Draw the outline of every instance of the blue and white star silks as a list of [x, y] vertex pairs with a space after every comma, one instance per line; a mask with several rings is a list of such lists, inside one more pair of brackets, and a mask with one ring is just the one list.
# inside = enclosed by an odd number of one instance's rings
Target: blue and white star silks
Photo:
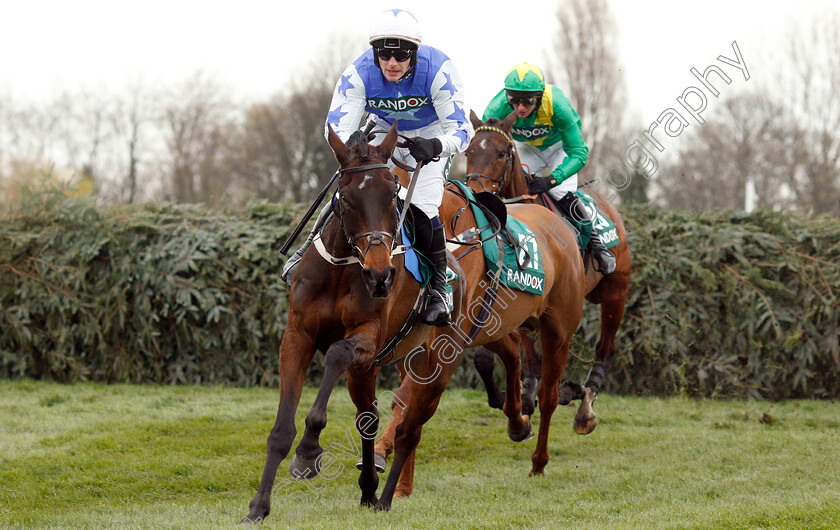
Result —
[[[464, 110], [456, 102], [454, 105], [455, 111], [447, 117], [447, 119], [454, 120], [461, 126], [467, 123], [467, 119]], [[467, 130], [462, 128], [454, 133], [454, 136], [461, 139], [461, 145], [464, 146], [468, 144], [470, 140], [470, 137]]]
[[446, 83], [440, 87], [440, 90], [444, 90], [449, 91], [451, 95], [454, 95], [457, 90], [456, 86], [452, 82], [451, 75], [444, 71], [443, 74], [446, 79]]
[[339, 126], [342, 117], [346, 116], [348, 114], [345, 112], [341, 112], [341, 105], [332, 110], [328, 113], [327, 124], [332, 125], [334, 129]]
[[474, 133], [464, 111], [463, 86], [456, 68], [446, 55], [432, 47], [421, 45], [416, 53], [417, 60], [414, 69], [399, 82], [387, 81], [375, 61], [374, 54], [369, 50], [362, 54], [341, 76], [336, 84], [327, 120], [342, 140], [346, 141], [353, 132], [359, 129], [365, 114], [376, 121], [377, 129], [388, 129], [396, 120], [399, 131], [405, 135], [439, 139], [443, 147], [441, 157], [448, 157], [463, 151]]
[[354, 86], [349, 80], [351, 76], [349, 75], [342, 75], [340, 79], [339, 84], [337, 89], [342, 95], [346, 96], [346, 91], [351, 88], [354, 88]]

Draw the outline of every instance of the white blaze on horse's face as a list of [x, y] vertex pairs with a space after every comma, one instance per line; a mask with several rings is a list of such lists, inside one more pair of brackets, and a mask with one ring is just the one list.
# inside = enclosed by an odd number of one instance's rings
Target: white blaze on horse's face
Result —
[[486, 138], [482, 138], [480, 142], [479, 143], [479, 147], [483, 150], [487, 148], [487, 142]]
[[359, 184], [358, 189], [361, 190], [365, 187], [368, 182], [374, 178], [369, 175], [365, 175], [361, 183]]

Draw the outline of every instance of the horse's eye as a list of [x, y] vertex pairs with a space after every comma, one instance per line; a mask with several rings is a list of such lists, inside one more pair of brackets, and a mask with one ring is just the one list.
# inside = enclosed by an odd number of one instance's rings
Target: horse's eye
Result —
[[498, 158], [505, 158], [506, 154], [506, 152], [502, 151], [501, 150], [498, 154]]

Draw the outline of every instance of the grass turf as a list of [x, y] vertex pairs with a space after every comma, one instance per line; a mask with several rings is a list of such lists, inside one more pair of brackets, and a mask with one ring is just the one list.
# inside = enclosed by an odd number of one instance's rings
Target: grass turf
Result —
[[[415, 492], [409, 499], [396, 499], [391, 513], [376, 513], [358, 506], [356, 458], [329, 447], [351, 447], [346, 433], [354, 434], [353, 408], [345, 388], [338, 388], [330, 402], [328, 426], [320, 438], [324, 447], [338, 456], [334, 478], [286, 484], [288, 460], [280, 464], [273, 511], [261, 527], [352, 528], [504, 528], [508, 527], [627, 528], [840, 528], [840, 407], [837, 403], [810, 401], [770, 402], [641, 398], [602, 395], [595, 404], [600, 426], [584, 438], [571, 432], [574, 408], [558, 408], [553, 419], [546, 476], [527, 478], [535, 439], [519, 445], [508, 441], [502, 412], [489, 409], [482, 392], [447, 390], [437, 414], [426, 427], [418, 454]], [[60, 384], [26, 381], [0, 382], [0, 520], [3, 527], [142, 528], [237, 528], [256, 489], [265, 459], [265, 442], [276, 412], [278, 390], [130, 385]], [[314, 399], [315, 389], [306, 389], [297, 415], [298, 441], [303, 431], [303, 418]]]

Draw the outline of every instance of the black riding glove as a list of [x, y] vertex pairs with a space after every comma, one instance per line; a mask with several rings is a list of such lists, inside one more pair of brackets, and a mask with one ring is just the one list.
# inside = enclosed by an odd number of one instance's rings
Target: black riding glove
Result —
[[557, 183], [554, 177], [540, 177], [536, 176], [527, 181], [529, 195], [536, 195], [544, 193], [554, 187]]
[[419, 162], [427, 162], [438, 156], [442, 151], [442, 144], [440, 140], [436, 138], [429, 139], [421, 138], [415, 138], [408, 147], [410, 154]]

